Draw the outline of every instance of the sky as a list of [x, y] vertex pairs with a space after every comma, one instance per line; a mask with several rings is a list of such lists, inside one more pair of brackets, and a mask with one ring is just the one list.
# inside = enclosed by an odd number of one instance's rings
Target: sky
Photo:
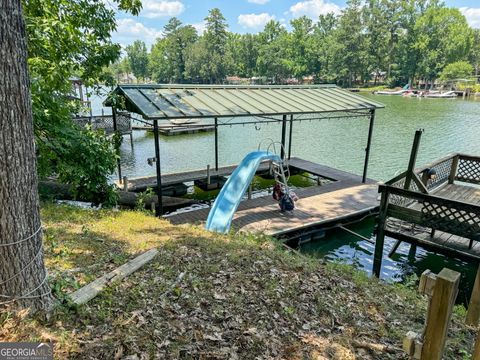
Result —
[[[291, 19], [305, 15], [315, 20], [321, 14], [325, 14], [329, 12], [339, 13], [345, 5], [345, 0], [212, 0], [142, 0], [143, 9], [137, 17], [117, 11], [117, 30], [112, 36], [114, 41], [119, 43], [124, 47], [138, 39], [143, 40], [149, 47], [154, 43], [155, 39], [162, 36], [162, 30], [164, 26], [172, 16], [176, 16], [185, 24], [191, 24], [201, 33], [205, 29], [204, 18], [208, 15], [208, 10], [217, 7], [222, 11], [228, 23], [230, 31], [241, 33], [255, 33], [261, 31], [266, 23], [272, 19], [279, 21], [287, 26]], [[459, 8], [466, 17], [472, 27], [480, 28], [480, 0], [445, 0], [447, 6]], [[110, 0], [104, 0], [108, 5]]]

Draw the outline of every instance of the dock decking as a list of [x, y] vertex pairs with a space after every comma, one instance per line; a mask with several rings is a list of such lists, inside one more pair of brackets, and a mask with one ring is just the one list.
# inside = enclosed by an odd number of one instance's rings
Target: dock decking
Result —
[[[172, 173], [162, 175], [162, 186], [167, 186], [199, 180], [206, 179], [208, 175], [206, 168], [191, 171]], [[128, 179], [127, 184], [128, 191], [143, 191], [149, 187], [153, 188], [157, 185], [156, 176], [148, 176], [142, 177]], [[216, 170], [210, 168], [210, 177], [219, 176], [228, 176], [234, 171], [237, 165], [231, 165], [229, 166], [219, 167], [217, 172]], [[256, 173], [269, 172], [269, 163], [262, 163]], [[124, 185], [116, 181], [116, 185], [124, 189]]]
[[[351, 181], [361, 183], [361, 177], [344, 171], [298, 158], [294, 157], [288, 161], [291, 171], [302, 172], [307, 172], [313, 175], [318, 176], [333, 181]], [[162, 186], [166, 186], [206, 179], [208, 175], [206, 168], [191, 171], [172, 173], [162, 175]], [[129, 178], [127, 182], [128, 191], [143, 191], [149, 187], [156, 187], [156, 176], [144, 176], [146, 177]], [[231, 165], [218, 168], [216, 172], [214, 168], [210, 168], [210, 176], [227, 176], [231, 175], [238, 165]], [[257, 174], [266, 174], [269, 170], [269, 162], [264, 162], [258, 167]], [[118, 187], [124, 188], [124, 185], [116, 182]]]
[[[362, 185], [360, 176], [297, 158], [293, 158], [289, 161], [291, 169], [308, 173], [332, 180], [330, 183], [320, 186], [297, 189], [296, 192], [300, 199], [296, 202], [296, 208], [292, 213], [282, 214], [276, 201], [268, 196], [242, 201], [233, 219], [232, 226], [235, 230], [277, 236], [304, 229], [311, 226], [318, 226], [324, 224], [341, 221], [351, 217], [374, 211], [378, 208], [377, 192], [377, 184], [371, 180]], [[195, 223], [204, 223], [211, 209], [207, 208], [183, 213], [165, 216], [174, 224]]]
[[419, 245], [426, 249], [444, 254], [470, 260], [480, 261], [480, 157], [457, 153], [449, 155], [414, 171], [413, 167], [422, 131], [417, 131], [412, 151], [408, 170], [383, 184], [378, 185], [381, 195], [375, 249], [373, 272], [376, 276], [380, 276], [385, 236], [394, 237], [398, 241], [391, 250], [390, 256], [396, 251], [400, 243], [404, 241], [413, 245]]
[[[387, 220], [386, 235], [398, 237], [397, 233], [410, 237], [414, 236], [417, 240], [418, 245], [434, 251], [442, 251], [458, 257], [476, 260], [480, 260], [480, 243], [474, 242], [470, 249], [470, 239], [449, 233], [437, 230], [432, 234], [431, 229], [418, 225], [413, 226], [407, 222], [395, 220]], [[460, 184], [447, 184], [433, 192], [433, 195], [447, 199], [454, 200], [475, 205], [480, 205], [480, 188], [476, 188], [471, 186]], [[413, 209], [420, 210], [421, 205], [417, 203], [410, 207]]]
[[[206, 124], [200, 124], [194, 123], [192, 124], [183, 124], [179, 125], [173, 124], [163, 124], [159, 125], [159, 133], [162, 135], [170, 136], [187, 134], [191, 134], [203, 132], [212, 132], [216, 129], [214, 125]], [[153, 131], [153, 126], [147, 125], [148, 126], [143, 125], [141, 126], [137, 125], [133, 125], [131, 130], [138, 130]]]

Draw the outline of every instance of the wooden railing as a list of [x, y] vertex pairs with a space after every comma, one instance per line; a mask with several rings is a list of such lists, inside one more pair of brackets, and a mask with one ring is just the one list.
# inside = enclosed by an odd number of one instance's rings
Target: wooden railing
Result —
[[440, 230], [446, 232], [473, 240], [480, 241], [480, 206], [440, 197], [415, 191], [398, 188], [387, 185], [380, 185], [379, 190], [386, 199], [385, 203], [386, 207], [386, 216], [391, 217], [436, 230]]
[[[385, 234], [414, 243], [419, 240], [416, 235], [404, 233], [404, 225], [410, 228], [417, 226], [423, 227], [422, 231], [430, 231], [432, 243], [435, 243], [434, 233], [438, 230], [464, 238], [470, 239], [469, 249], [471, 249], [474, 241], [480, 241], [480, 206], [458, 200], [449, 199], [435, 195], [436, 190], [443, 185], [457, 181], [480, 185], [480, 157], [476, 157], [462, 154], [453, 154], [412, 172], [405, 172], [378, 187], [381, 198], [379, 214], [377, 221], [377, 236], [373, 271], [376, 276], [380, 274]], [[387, 218], [399, 219], [402, 226], [396, 229], [387, 229]], [[391, 253], [395, 252], [402, 240], [398, 240]]]
[[404, 172], [385, 183], [398, 188], [405, 188], [405, 184], [409, 176], [411, 177], [410, 185], [407, 190], [418, 191], [426, 194], [447, 183], [451, 184], [457, 181], [475, 184], [480, 184], [480, 157], [467, 155], [463, 154], [455, 153], [419, 168], [415, 169], [414, 174], [408, 174], [408, 172]]

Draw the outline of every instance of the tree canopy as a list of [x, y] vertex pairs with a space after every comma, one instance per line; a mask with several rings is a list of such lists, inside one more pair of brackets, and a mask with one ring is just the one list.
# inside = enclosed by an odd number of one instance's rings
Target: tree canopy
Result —
[[[72, 184], [77, 194], [95, 202], [114, 202], [113, 187], [108, 184], [108, 176], [112, 173], [115, 166], [116, 153], [113, 141], [94, 131], [77, 127], [72, 120], [72, 114], [79, 111], [79, 101], [71, 101], [73, 96], [71, 78], [78, 77], [87, 85], [95, 85], [109, 80], [104, 69], [120, 57], [120, 45], [112, 42], [110, 35], [116, 28], [115, 12], [106, 6], [105, 2], [94, 0], [58, 0], [54, 1], [34, 0], [23, 0], [23, 6], [27, 32], [28, 52], [28, 62], [31, 80], [32, 101], [36, 142], [39, 155], [39, 171], [41, 176], [57, 176], [61, 181]], [[116, 0], [119, 9], [138, 15], [141, 8], [141, 0]]]
[[346, 6], [339, 15], [330, 13], [313, 20], [305, 16], [291, 20], [289, 30], [278, 21], [270, 20], [261, 32], [254, 34], [236, 34], [228, 31], [228, 26], [219, 9], [211, 9], [206, 19], [206, 32], [199, 36], [192, 27], [182, 25], [178, 19], [172, 18], [163, 31], [165, 36], [157, 40], [149, 54], [149, 77], [156, 82], [171, 82], [218, 83], [224, 81], [226, 76], [253, 77], [265, 77], [274, 82], [285, 82], [292, 78], [313, 77], [317, 83], [331, 82], [346, 86], [370, 82], [377, 83], [380, 79], [390, 85], [403, 85], [416, 79], [432, 82], [440, 76], [447, 65], [461, 61], [468, 61], [478, 73], [480, 66], [480, 31], [471, 29], [465, 18], [458, 9], [447, 7], [439, 0], [408, 0], [402, 1], [380, 0], [348, 0]]

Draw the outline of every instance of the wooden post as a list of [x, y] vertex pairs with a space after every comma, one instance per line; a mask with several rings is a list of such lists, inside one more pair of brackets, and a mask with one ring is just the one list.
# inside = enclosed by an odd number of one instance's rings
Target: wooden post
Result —
[[449, 325], [452, 311], [458, 291], [460, 277], [460, 273], [445, 268], [437, 275], [433, 274], [430, 270], [426, 270], [421, 276], [418, 290], [420, 293], [429, 297], [429, 303], [426, 316], [426, 326], [423, 335], [423, 339], [416, 333], [409, 331], [403, 341], [403, 349], [407, 354], [415, 359], [428, 360], [442, 360]]
[[252, 199], [252, 185], [250, 184], [248, 188], [248, 198], [249, 200]]
[[207, 185], [210, 185], [211, 181], [210, 169], [210, 165], [208, 163], [207, 168]]
[[128, 178], [129, 177], [125, 176], [123, 178], [123, 189], [124, 191], [128, 191]]
[[154, 140], [155, 146], [156, 168], [157, 188], [158, 204], [155, 209], [155, 215], [158, 217], [162, 216], [163, 212], [163, 205], [162, 186], [161, 173], [160, 154], [159, 133], [158, 124], [158, 120], [154, 119]]
[[447, 333], [453, 307], [457, 296], [460, 277], [460, 273], [444, 268], [437, 276], [435, 282], [427, 313], [427, 322], [425, 330], [421, 355], [421, 360], [441, 360], [443, 355]]
[[377, 220], [377, 234], [375, 244], [375, 248], [373, 268], [372, 272], [378, 279], [380, 276], [383, 253], [385, 233], [385, 229], [387, 217], [388, 203], [388, 191], [386, 187], [382, 187], [381, 190], [381, 197], [379, 214]]
[[288, 150], [288, 159], [292, 158], [291, 157], [292, 143], [292, 139], [293, 133], [292, 135], [293, 118], [293, 113], [290, 117], [289, 135]]
[[215, 117], [214, 122], [215, 120], [215, 171], [218, 172], [218, 118]]
[[280, 157], [281, 155], [281, 159], [284, 159], [285, 154], [286, 138], [286, 131], [287, 115], [283, 115], [282, 122], [282, 128], [281, 147], [281, 152]]
[[405, 189], [409, 190], [410, 186], [412, 180], [416, 162], [418, 151], [423, 130], [416, 130], [415, 135], [410, 156], [408, 168], [405, 181], [404, 188]]
[[362, 179], [362, 183], [365, 183], [367, 178], [368, 167], [370, 154], [372, 135], [373, 135], [373, 131], [375, 116], [375, 109], [371, 109], [370, 112], [370, 119], [368, 135], [367, 141], [367, 145], [365, 149], [365, 157], [363, 173]]
[[454, 183], [457, 172], [458, 165], [459, 161], [459, 155], [457, 155], [453, 157], [451, 170], [449, 176], [448, 182], [449, 184], [453, 184]]
[[[116, 109], [113, 105], [112, 108], [112, 116], [114, 133], [118, 135], [117, 126]], [[119, 183], [122, 183], [122, 176], [121, 167], [120, 156], [117, 157], [117, 166], [119, 181]], [[119, 149], [117, 145], [115, 144], [116, 145], [116, 149], [117, 155], [119, 155]]]
[[[478, 326], [480, 315], [480, 267], [479, 265], [477, 272], [472, 292], [468, 308], [466, 319], [466, 324], [472, 326]], [[480, 348], [480, 343], [479, 346]]]

